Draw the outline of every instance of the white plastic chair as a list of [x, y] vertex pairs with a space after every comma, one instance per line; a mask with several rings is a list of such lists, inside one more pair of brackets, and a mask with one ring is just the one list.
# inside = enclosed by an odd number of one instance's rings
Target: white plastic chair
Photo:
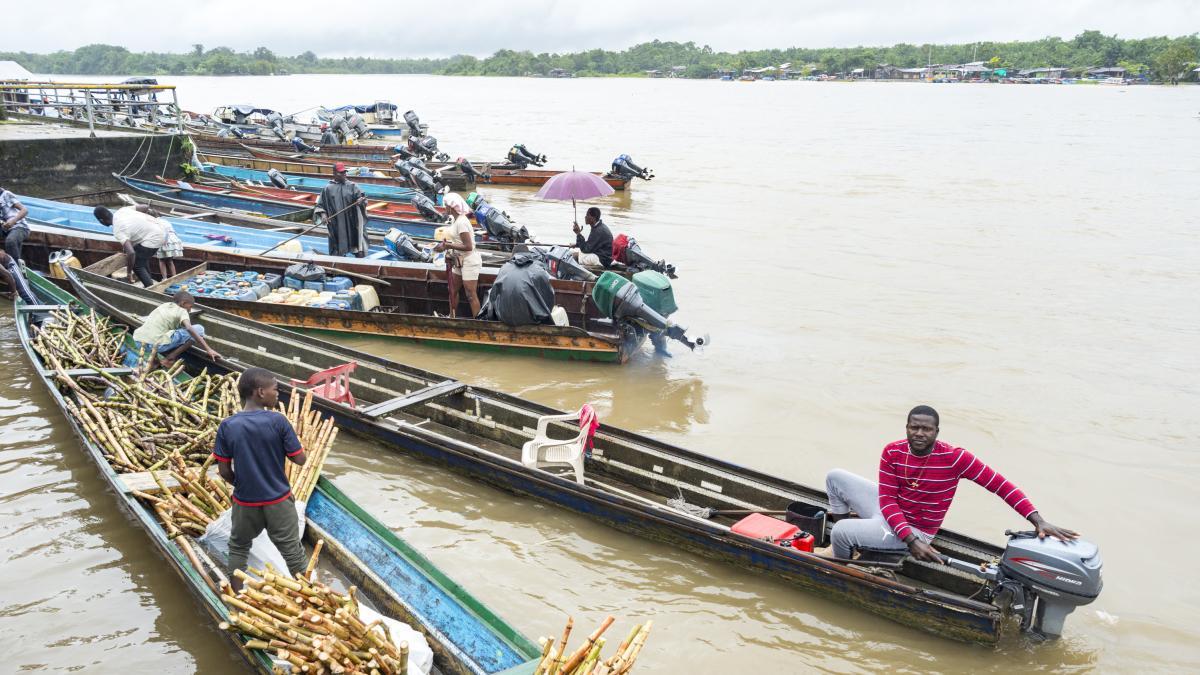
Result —
[[585, 427], [573, 438], [563, 440], [553, 439], [548, 436], [548, 427], [551, 422], [564, 422], [579, 419], [580, 414], [577, 412], [559, 415], [540, 416], [534, 438], [522, 446], [522, 463], [529, 468], [539, 468], [539, 463], [550, 464], [569, 464], [574, 470], [577, 482], [581, 485], [585, 484], [584, 477], [584, 454], [589, 430]]

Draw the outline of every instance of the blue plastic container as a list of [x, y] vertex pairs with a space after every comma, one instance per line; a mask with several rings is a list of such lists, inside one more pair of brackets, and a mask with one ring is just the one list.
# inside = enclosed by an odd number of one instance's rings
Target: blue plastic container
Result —
[[235, 299], [245, 301], [256, 301], [259, 297], [253, 288], [247, 288], [239, 292], [235, 289], [232, 293], [232, 297]]
[[312, 290], [318, 291], [319, 292], [325, 290], [323, 282], [319, 281], [306, 281], [302, 283], [302, 288]]
[[293, 277], [283, 277], [283, 285], [288, 288], [299, 290], [305, 288], [305, 282]]
[[363, 306], [361, 296], [356, 292], [352, 290], [350, 291], [344, 291], [336, 293], [334, 297], [334, 301], [343, 302], [347, 303], [350, 309], [357, 310], [362, 310]]
[[262, 278], [262, 281], [268, 285], [272, 289], [279, 289], [283, 281], [281, 275], [274, 273], [265, 273]]
[[181, 290], [183, 283], [177, 283], [167, 287], [166, 291], [165, 291], [167, 295], [172, 295], [172, 296], [180, 290]]
[[348, 302], [334, 299], [336, 300], [325, 303], [324, 307], [328, 309], [341, 310], [350, 310], [352, 305]]
[[335, 276], [331, 277], [327, 277], [322, 290], [332, 292], [346, 291], [354, 287], [354, 283], [349, 277], [341, 276]]

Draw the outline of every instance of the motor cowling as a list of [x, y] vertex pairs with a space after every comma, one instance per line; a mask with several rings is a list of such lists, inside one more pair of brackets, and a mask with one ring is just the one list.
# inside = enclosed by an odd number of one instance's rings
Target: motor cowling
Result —
[[423, 218], [429, 221], [436, 222], [440, 222], [445, 219], [444, 215], [437, 210], [437, 205], [434, 200], [423, 194], [414, 194], [411, 198], [410, 202], [418, 211]]
[[440, 183], [428, 172], [416, 167], [412, 167], [409, 176], [411, 181], [417, 189], [423, 193], [430, 199], [435, 199], [437, 194], [442, 187]]
[[489, 237], [502, 242], [513, 243], [523, 243], [529, 240], [528, 230], [523, 226], [518, 227], [511, 222], [507, 214], [492, 206], [482, 199], [477, 199], [473, 207], [477, 221], [488, 233]]
[[533, 152], [529, 150], [522, 144], [515, 144], [509, 151], [507, 159], [512, 163], [517, 165], [523, 169], [531, 165], [536, 166], [543, 166], [546, 161], [546, 157]]
[[275, 187], [283, 189], [287, 189], [290, 187], [284, 175], [283, 175], [278, 169], [272, 168], [267, 171], [268, 178]]
[[330, 127], [336, 131], [344, 139], [356, 138], [355, 133], [349, 125], [345, 117], [339, 113], [334, 115], [330, 121]]
[[368, 137], [370, 131], [368, 126], [362, 117], [362, 116], [357, 113], [352, 113], [347, 120], [347, 124], [351, 127], [360, 138]]
[[1077, 607], [1089, 604], [1097, 598], [1102, 589], [1102, 559], [1097, 545], [1084, 540], [1065, 542], [1049, 537], [1040, 540], [1033, 532], [1023, 532], [1012, 535], [999, 564], [998, 579], [1001, 588], [1014, 582], [1020, 585], [1024, 592], [1022, 628], [1044, 637], [1055, 638], [1060, 637], [1067, 616]]
[[611, 173], [625, 179], [640, 178], [644, 180], [650, 180], [654, 177], [651, 170], [643, 168], [634, 163], [628, 154], [622, 154], [613, 160], [611, 167]]
[[561, 246], [553, 246], [548, 248], [542, 247], [532, 247], [532, 251], [540, 257], [542, 263], [554, 278], [567, 280], [575, 280], [591, 282], [596, 280], [597, 276], [581, 265], [575, 258], [570, 248]]
[[433, 261], [433, 256], [424, 251], [414, 243], [409, 235], [395, 228], [391, 228], [385, 236], [384, 240], [386, 248], [399, 259], [417, 262], [429, 263]]
[[410, 136], [409, 141], [411, 150], [419, 156], [426, 159], [432, 159], [439, 154], [438, 149], [438, 142], [436, 138], [431, 136], [420, 137]]
[[464, 157], [460, 157], [455, 160], [455, 167], [460, 171], [472, 182], [479, 182], [488, 177], [480, 172], [473, 166], [471, 162]]
[[421, 136], [420, 121], [418, 116], [412, 109], [404, 113], [403, 118], [409, 129], [411, 136]]
[[603, 314], [615, 322], [632, 324], [654, 335], [675, 339], [691, 349], [706, 344], [706, 339], [689, 340], [685, 328], [676, 324], [667, 318], [676, 309], [669, 280], [663, 275], [654, 271], [638, 272], [632, 281], [612, 271], [605, 271], [596, 282], [592, 292], [593, 301]]
[[230, 126], [229, 129], [230, 133], [235, 137], [239, 139], [247, 138], [245, 132], [240, 128], [236, 126]]
[[[663, 274], [672, 279], [677, 278], [675, 266], [663, 260], [655, 260], [644, 251], [633, 237], [628, 237], [623, 234], [614, 239], [614, 259], [623, 264], [630, 270], [636, 272], [647, 270], [652, 270]], [[622, 250], [617, 251], [617, 245], [622, 237], [625, 237], [625, 244]]]

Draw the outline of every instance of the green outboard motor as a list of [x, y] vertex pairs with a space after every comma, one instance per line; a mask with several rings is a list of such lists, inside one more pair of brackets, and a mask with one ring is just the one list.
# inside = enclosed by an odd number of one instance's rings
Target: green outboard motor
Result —
[[631, 324], [654, 335], [663, 336], [680, 341], [690, 349], [707, 344], [707, 338], [699, 338], [694, 341], [688, 338], [684, 327], [675, 324], [666, 317], [677, 310], [669, 278], [660, 273], [649, 270], [634, 274], [632, 281], [612, 271], [605, 271], [598, 279], [592, 291], [592, 299], [601, 312], [615, 322]]

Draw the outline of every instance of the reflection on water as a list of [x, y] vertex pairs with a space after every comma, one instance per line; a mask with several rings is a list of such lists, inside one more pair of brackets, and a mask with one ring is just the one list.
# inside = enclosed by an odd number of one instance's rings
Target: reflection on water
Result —
[[[200, 111], [238, 99], [287, 110], [377, 96], [417, 110], [449, 153], [495, 160], [517, 141], [550, 155], [550, 167], [602, 169], [624, 151], [659, 177], [597, 202], [612, 230], [633, 235], [647, 252], [677, 265], [678, 322], [715, 337], [712, 349], [661, 360], [647, 351], [623, 367], [445, 350], [355, 336], [346, 342], [419, 367], [567, 410], [595, 401], [604, 421], [804, 483], [818, 484], [833, 465], [871, 474], [883, 444], [902, 436], [902, 413], [919, 401], [940, 408], [943, 438], [971, 449], [1017, 483], [1052, 521], [1081, 530], [1104, 550], [1106, 587], [1099, 601], [1072, 614], [1063, 641], [1034, 647], [1018, 640], [990, 649], [953, 644], [742, 570], [609, 529], [555, 507], [503, 493], [344, 434], [329, 467], [345, 490], [530, 636], [559, 631], [566, 613], [591, 626], [611, 611], [625, 622], [653, 616], [656, 630], [639, 664], [648, 672], [963, 671], [1200, 671], [1199, 585], [1186, 583], [1199, 549], [1190, 534], [1200, 481], [1200, 349], [1200, 227], [1195, 208], [1200, 87], [992, 87], [780, 82], [749, 85], [675, 80], [294, 76], [283, 78], [159, 78], [180, 85], [183, 106]], [[125, 521], [60, 428], [44, 397], [28, 390], [28, 372], [11, 333], [0, 330], [0, 367], [6, 368], [0, 486], [11, 501], [0, 505], [5, 611], [24, 613], [0, 619], [0, 644], [19, 664], [91, 665], [118, 653], [158, 669], [219, 672], [229, 653], [211, 631], [194, 629], [200, 613]], [[486, 196], [546, 242], [569, 240], [571, 205], [533, 200], [533, 190], [485, 188]], [[1022, 522], [989, 493], [964, 485], [946, 525], [992, 541]], [[636, 107], [637, 119], [614, 122], [609, 110]], [[487, 106], [462, 105], [464, 87]]]

